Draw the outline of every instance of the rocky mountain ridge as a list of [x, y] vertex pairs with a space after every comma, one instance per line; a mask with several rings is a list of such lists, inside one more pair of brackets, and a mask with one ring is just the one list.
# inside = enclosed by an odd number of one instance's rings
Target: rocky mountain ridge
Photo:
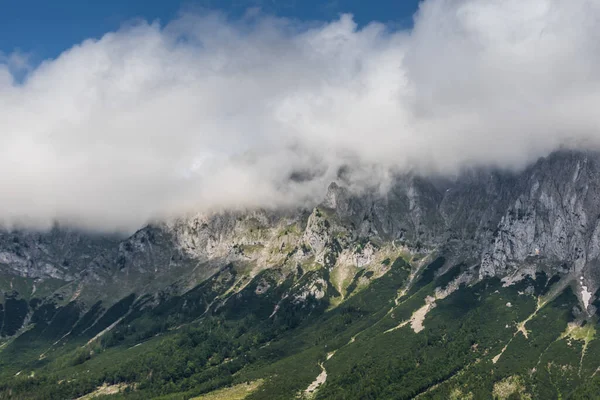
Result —
[[322, 203], [310, 210], [228, 212], [212, 215], [198, 215], [146, 227], [125, 239], [85, 234], [57, 228], [47, 233], [7, 232], [0, 233], [0, 268], [6, 277], [15, 276], [32, 280], [35, 287], [51, 279], [60, 283], [49, 291], [66, 300], [82, 297], [89, 305], [97, 298], [117, 299], [133, 292], [140, 294], [167, 290], [185, 292], [232, 262], [243, 267], [248, 278], [274, 266], [311, 268], [324, 267], [330, 270], [334, 286], [342, 294], [357, 271], [398, 252], [423, 255], [442, 254], [453, 264], [464, 263], [476, 269], [478, 279], [497, 275], [509, 282], [540, 270], [569, 277], [584, 307], [590, 306], [593, 295], [600, 286], [600, 154], [588, 152], [560, 151], [538, 161], [523, 171], [516, 173], [490, 170], [467, 172], [453, 179], [429, 178], [411, 174], [398, 177], [385, 195], [365, 190], [357, 194], [339, 182], [330, 185]]

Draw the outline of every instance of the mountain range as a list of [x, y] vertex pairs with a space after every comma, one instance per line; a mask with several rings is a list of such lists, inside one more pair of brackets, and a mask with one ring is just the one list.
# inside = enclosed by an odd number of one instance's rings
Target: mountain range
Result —
[[519, 171], [488, 169], [469, 170], [452, 177], [434, 177], [411, 173], [396, 175], [387, 189], [353, 188], [342, 179], [331, 183], [321, 203], [298, 208], [239, 210], [187, 216], [146, 226], [128, 237], [79, 231], [58, 225], [49, 231], [5, 230], [0, 233], [0, 399], [50, 399], [107, 397], [118, 398], [379, 399], [596, 398], [600, 384], [600, 343], [596, 338], [600, 276], [600, 153], [562, 149]]

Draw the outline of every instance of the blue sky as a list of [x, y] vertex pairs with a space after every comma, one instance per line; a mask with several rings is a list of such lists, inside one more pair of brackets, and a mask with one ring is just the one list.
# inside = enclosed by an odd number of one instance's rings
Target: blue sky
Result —
[[402, 27], [411, 26], [412, 17], [418, 6], [418, 0], [379, 0], [375, 1], [355, 0], [201, 0], [192, 1], [172, 0], [61, 0], [57, 1], [41, 0], [0, 0], [0, 52], [9, 53], [17, 50], [29, 55], [32, 62], [55, 57], [66, 49], [90, 37], [98, 37], [109, 31], [117, 29], [122, 24], [133, 19], [140, 18], [165, 22], [175, 18], [183, 9], [205, 9], [225, 11], [233, 17], [240, 15], [249, 8], [258, 7], [270, 14], [304, 20], [330, 20], [336, 18], [339, 13], [352, 13], [359, 24], [363, 25], [371, 21], [379, 21]]

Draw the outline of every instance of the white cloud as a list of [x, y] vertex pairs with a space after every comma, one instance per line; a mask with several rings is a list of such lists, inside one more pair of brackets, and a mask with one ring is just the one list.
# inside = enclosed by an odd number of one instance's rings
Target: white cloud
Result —
[[0, 58], [0, 218], [5, 224], [24, 223], [42, 227], [57, 221], [100, 230], [133, 229], [150, 220], [192, 210], [203, 211], [225, 207], [273, 207], [293, 205], [319, 198], [341, 166], [351, 164], [356, 182], [381, 180], [391, 172], [412, 168], [426, 172], [451, 173], [473, 166], [521, 167], [561, 146], [600, 145], [600, 57], [599, 2], [584, 0], [428, 0], [421, 4], [412, 31], [392, 31], [376, 23], [359, 30], [348, 15], [326, 24], [310, 25], [251, 13], [241, 21], [229, 22], [217, 14], [185, 16], [164, 27], [143, 23], [83, 43], [29, 71], [25, 82], [16, 84], [12, 77], [18, 56]]

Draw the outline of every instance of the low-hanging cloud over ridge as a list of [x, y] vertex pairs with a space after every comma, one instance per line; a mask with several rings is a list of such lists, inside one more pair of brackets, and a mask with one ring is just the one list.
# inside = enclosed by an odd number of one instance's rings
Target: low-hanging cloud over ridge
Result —
[[375, 22], [359, 30], [349, 14], [324, 24], [307, 24], [253, 13], [233, 22], [218, 14], [185, 15], [163, 27], [156, 23], [139, 23], [82, 43], [28, 71], [24, 82], [16, 83], [13, 75], [18, 57], [0, 57], [0, 222], [45, 227], [57, 221], [100, 230], [133, 229], [152, 219], [194, 210], [201, 211], [232, 207], [273, 207], [293, 205], [317, 199], [342, 166], [350, 166], [350, 179], [357, 184], [411, 169], [428, 173], [454, 173], [468, 167], [487, 166], [517, 169], [562, 146], [598, 146], [600, 142], [600, 2], [585, 0], [428, 0], [422, 3], [411, 30], [397, 31]]

